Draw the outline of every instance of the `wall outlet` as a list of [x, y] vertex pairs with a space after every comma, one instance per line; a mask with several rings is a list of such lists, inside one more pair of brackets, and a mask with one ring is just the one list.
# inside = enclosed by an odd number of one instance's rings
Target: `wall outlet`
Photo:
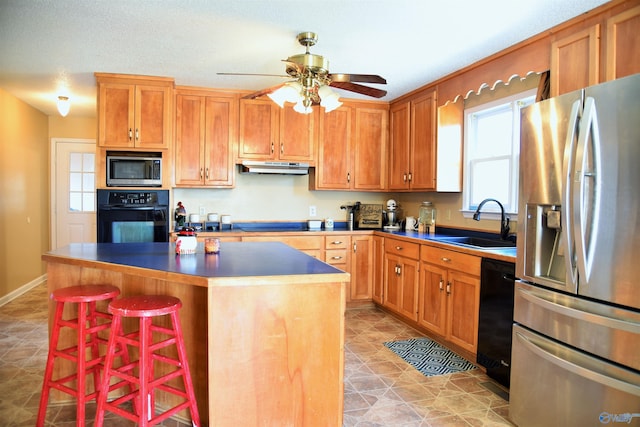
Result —
[[205, 215], [206, 213], [206, 207], [202, 206], [200, 206], [199, 209], [199, 214], [201, 215]]
[[316, 206], [310, 206], [309, 209], [309, 216], [311, 217], [315, 217], [317, 215]]

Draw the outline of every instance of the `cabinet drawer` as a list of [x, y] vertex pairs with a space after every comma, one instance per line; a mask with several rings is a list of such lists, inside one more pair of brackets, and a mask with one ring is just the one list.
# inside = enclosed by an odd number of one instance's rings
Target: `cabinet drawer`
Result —
[[277, 241], [282, 242], [298, 250], [317, 250], [318, 254], [323, 248], [323, 238], [320, 236], [296, 236], [276, 235], [275, 233], [269, 236], [247, 236], [242, 238], [243, 241]]
[[447, 268], [462, 271], [469, 274], [479, 276], [480, 274], [481, 257], [457, 252], [425, 245], [423, 245], [421, 251], [421, 260]]
[[325, 237], [325, 250], [344, 249], [348, 249], [350, 244], [350, 236], [340, 235], [330, 236]]
[[419, 259], [420, 247], [419, 243], [410, 243], [403, 241], [392, 239], [385, 239], [385, 252], [394, 254], [409, 258], [415, 259]]
[[329, 250], [325, 252], [326, 263], [334, 265], [335, 264], [345, 264], [347, 261], [347, 249], [339, 249], [337, 250]]

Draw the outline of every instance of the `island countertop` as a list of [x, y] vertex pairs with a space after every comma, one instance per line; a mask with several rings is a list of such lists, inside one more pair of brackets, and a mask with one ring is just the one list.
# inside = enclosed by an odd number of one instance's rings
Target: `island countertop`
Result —
[[[205, 254], [203, 244], [199, 242], [196, 254], [176, 255], [174, 243], [157, 242], [153, 243], [78, 243], [47, 252], [42, 256], [42, 260], [78, 264], [104, 263], [104, 267], [114, 269], [129, 267], [147, 269], [150, 276], [169, 275], [181, 282], [187, 280], [191, 285], [208, 286], [234, 284], [239, 283], [237, 278], [260, 277], [327, 275], [326, 279], [332, 281], [349, 279], [347, 273], [280, 242], [222, 242], [220, 254]], [[316, 276], [311, 280], [316, 281], [321, 278]]]
[[[180, 315], [188, 358], [202, 425], [225, 427], [244, 425], [342, 426], [344, 387], [344, 315], [349, 274], [280, 242], [222, 242], [220, 254], [206, 255], [201, 243], [195, 254], [175, 255], [175, 243], [74, 244], [45, 253], [42, 258], [47, 264], [47, 284], [49, 292], [73, 285], [108, 284], [119, 287], [121, 296], [158, 294], [174, 296], [182, 301]], [[163, 408], [180, 404], [180, 397], [166, 394], [157, 398], [156, 403]], [[75, 367], [68, 363], [56, 367], [54, 375], [61, 378], [73, 374]], [[69, 396], [52, 389], [51, 401], [62, 401]], [[58, 344], [63, 348], [73, 345], [75, 338], [71, 334]], [[156, 374], [167, 375], [173, 367], [157, 366]], [[49, 300], [49, 326], [53, 324], [54, 302]], [[64, 307], [73, 318], [75, 307]], [[188, 412], [178, 414], [188, 422]]]

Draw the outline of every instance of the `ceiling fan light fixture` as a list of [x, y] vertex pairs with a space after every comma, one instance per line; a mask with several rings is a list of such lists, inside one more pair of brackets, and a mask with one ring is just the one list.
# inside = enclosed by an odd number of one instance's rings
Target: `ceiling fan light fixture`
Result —
[[312, 102], [310, 98], [303, 98], [305, 99], [300, 99], [296, 104], [293, 109], [297, 112], [303, 114], [308, 114], [312, 113], [312, 109], [311, 104]]
[[67, 96], [58, 96], [57, 103], [57, 108], [59, 113], [62, 117], [66, 117], [68, 114], [70, 110], [70, 104], [69, 97]]
[[330, 89], [329, 86], [323, 85], [318, 88], [318, 94], [321, 100], [320, 105], [325, 108], [325, 112], [330, 112], [340, 107], [342, 103], [339, 99], [339, 95]]
[[302, 87], [298, 82], [288, 82], [281, 87], [275, 91], [267, 95], [273, 101], [282, 108], [284, 107], [284, 103], [287, 102], [295, 103], [301, 101], [301, 94], [300, 94]]

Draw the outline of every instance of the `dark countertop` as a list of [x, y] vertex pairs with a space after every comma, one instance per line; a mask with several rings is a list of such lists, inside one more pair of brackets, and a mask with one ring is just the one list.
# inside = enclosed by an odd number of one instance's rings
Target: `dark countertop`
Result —
[[106, 263], [147, 269], [164, 272], [195, 276], [203, 278], [282, 276], [299, 275], [344, 274], [344, 272], [321, 261], [280, 242], [222, 242], [220, 254], [205, 254], [203, 244], [199, 243], [196, 254], [175, 255], [175, 243], [94, 243], [72, 244], [43, 254], [43, 260], [67, 258], [67, 259]]

